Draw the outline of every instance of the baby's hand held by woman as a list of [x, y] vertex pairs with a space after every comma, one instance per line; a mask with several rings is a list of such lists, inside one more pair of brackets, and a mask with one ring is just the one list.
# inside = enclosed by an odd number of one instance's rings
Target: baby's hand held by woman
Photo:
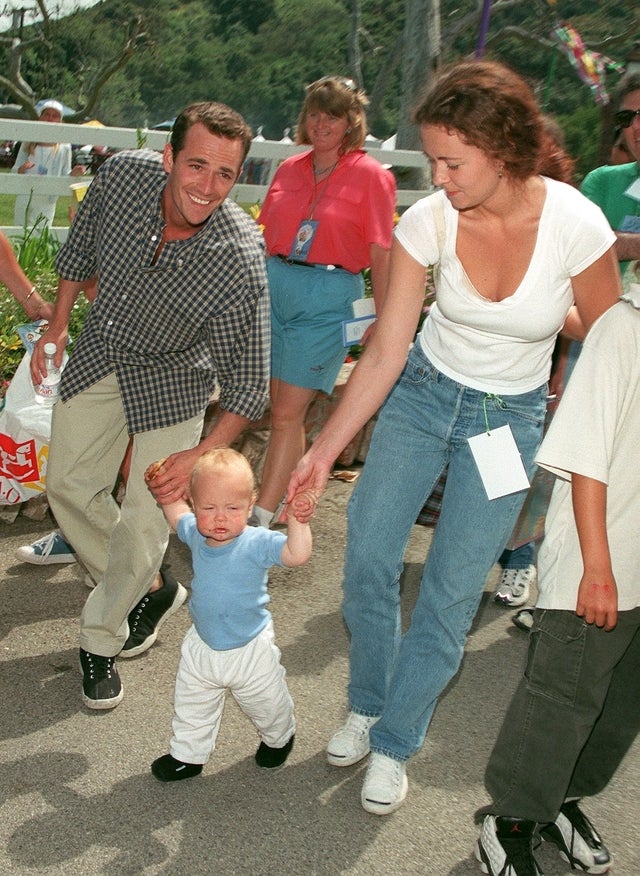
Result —
[[296, 494], [286, 506], [286, 515], [287, 519], [295, 518], [299, 523], [306, 523], [314, 516], [318, 500], [318, 495], [313, 489], [306, 489]]

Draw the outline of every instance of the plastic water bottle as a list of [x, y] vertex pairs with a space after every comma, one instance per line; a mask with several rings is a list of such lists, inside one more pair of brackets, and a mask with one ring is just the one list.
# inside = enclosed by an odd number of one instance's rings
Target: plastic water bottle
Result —
[[56, 352], [56, 344], [52, 343], [46, 343], [44, 347], [46, 375], [42, 382], [35, 389], [35, 399], [37, 403], [50, 407], [58, 400], [61, 375], [61, 369], [53, 363]]

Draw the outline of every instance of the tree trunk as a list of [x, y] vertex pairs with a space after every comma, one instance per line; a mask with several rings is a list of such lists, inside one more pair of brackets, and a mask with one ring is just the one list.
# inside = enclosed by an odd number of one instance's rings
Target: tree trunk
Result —
[[[406, 5], [403, 48], [403, 72], [400, 116], [396, 146], [400, 149], [421, 149], [418, 129], [410, 121], [413, 110], [424, 88], [439, 65], [440, 49], [440, 0], [406, 0]], [[406, 172], [398, 182], [399, 187], [412, 189], [427, 188], [429, 184], [429, 173], [416, 168]]]
[[[23, 77], [21, 72], [22, 56], [28, 50], [36, 50], [50, 47], [50, 18], [47, 6], [47, 0], [36, 0], [42, 17], [39, 27], [33, 30], [34, 35], [28, 39], [22, 39], [22, 18], [18, 18], [20, 35], [8, 36], [0, 35], [0, 44], [6, 45], [9, 56], [8, 70], [0, 74], [0, 88], [19, 106], [18, 117], [25, 117], [37, 120], [39, 116], [36, 106], [37, 97], [29, 84]], [[89, 94], [75, 114], [65, 116], [65, 121], [73, 123], [82, 121], [91, 113], [106, 82], [117, 72], [124, 67], [135, 53], [145, 47], [150, 41], [142, 16], [136, 13], [128, 22], [124, 22], [125, 39], [119, 55], [110, 61], [102, 59], [98, 68], [92, 70], [92, 86]]]
[[352, 0], [351, 7], [351, 21], [349, 41], [349, 66], [351, 75], [359, 88], [363, 87], [361, 64], [360, 34], [361, 20], [361, 11], [360, 0]]

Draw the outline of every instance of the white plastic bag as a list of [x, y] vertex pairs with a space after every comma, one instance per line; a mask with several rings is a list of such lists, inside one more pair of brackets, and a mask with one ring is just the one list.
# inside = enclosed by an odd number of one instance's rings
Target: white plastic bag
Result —
[[46, 468], [48, 458], [51, 427], [52, 408], [38, 404], [35, 400], [34, 388], [30, 374], [30, 354], [26, 352], [18, 367], [5, 395], [4, 406], [0, 412], [0, 505], [14, 505], [45, 493]]

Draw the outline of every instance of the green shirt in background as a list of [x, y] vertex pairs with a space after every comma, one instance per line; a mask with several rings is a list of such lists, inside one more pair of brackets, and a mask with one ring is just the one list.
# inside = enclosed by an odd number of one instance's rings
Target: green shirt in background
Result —
[[[623, 193], [640, 177], [640, 166], [637, 161], [622, 165], [607, 165], [599, 167], [589, 173], [582, 182], [581, 192], [602, 209], [613, 230], [618, 231], [636, 231], [640, 234], [640, 201]], [[620, 262], [620, 270], [623, 276], [629, 262]], [[629, 218], [625, 224], [626, 217], [635, 218], [635, 227], [629, 227]]]

